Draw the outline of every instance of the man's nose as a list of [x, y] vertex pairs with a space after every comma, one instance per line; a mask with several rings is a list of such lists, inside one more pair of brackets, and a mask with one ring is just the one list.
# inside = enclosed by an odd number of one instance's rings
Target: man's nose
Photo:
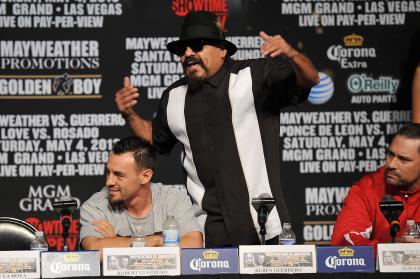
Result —
[[395, 169], [396, 167], [396, 162], [397, 164], [396, 160], [397, 160], [395, 156], [391, 156], [393, 157], [389, 157], [387, 160], [387, 162], [388, 168]]
[[110, 187], [114, 185], [115, 184], [114, 180], [114, 176], [112, 174], [108, 174], [106, 180], [106, 186]]
[[187, 58], [188, 57], [193, 55], [196, 53], [188, 46], [187, 46], [185, 51], [184, 54]]

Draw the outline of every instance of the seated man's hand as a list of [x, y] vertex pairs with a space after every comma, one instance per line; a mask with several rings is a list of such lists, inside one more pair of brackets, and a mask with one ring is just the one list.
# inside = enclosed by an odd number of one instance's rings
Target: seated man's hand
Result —
[[102, 234], [104, 238], [107, 237], [115, 237], [116, 235], [114, 227], [113, 228], [112, 224], [105, 220], [96, 220], [92, 222], [93, 223], [91, 224], [95, 226], [95, 230]]
[[411, 238], [407, 237], [396, 237], [395, 240], [397, 243], [420, 243], [420, 239]]
[[163, 245], [163, 239], [162, 234], [154, 234], [156, 235], [151, 235], [146, 237], [147, 245], [145, 246], [150, 247], [162, 247]]

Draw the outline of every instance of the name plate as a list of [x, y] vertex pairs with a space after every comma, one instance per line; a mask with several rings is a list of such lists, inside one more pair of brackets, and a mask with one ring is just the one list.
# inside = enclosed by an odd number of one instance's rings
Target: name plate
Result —
[[40, 278], [40, 251], [0, 251], [0, 278]]
[[371, 246], [353, 246], [351, 247], [337, 246], [335, 247], [316, 247], [317, 253], [318, 272], [322, 272], [326, 273], [333, 272], [375, 272], [375, 265], [373, 247]]
[[100, 276], [100, 256], [99, 251], [76, 251], [74, 252], [43, 252], [41, 255], [42, 277], [46, 278], [75, 277]]
[[420, 272], [420, 243], [399, 243], [397, 244], [378, 244], [378, 250], [379, 268], [380, 272]]
[[181, 266], [181, 273], [185, 275], [206, 274], [233, 273], [239, 273], [239, 267], [238, 248], [219, 248], [217, 249], [182, 249], [181, 254], [182, 259]]
[[260, 245], [258, 246], [239, 246], [240, 269], [240, 273], [250, 274], [271, 273], [316, 273], [316, 256], [315, 245]]
[[131, 248], [103, 248], [103, 275], [108, 276], [140, 276], [163, 275], [180, 275], [180, 247], [135, 247]]

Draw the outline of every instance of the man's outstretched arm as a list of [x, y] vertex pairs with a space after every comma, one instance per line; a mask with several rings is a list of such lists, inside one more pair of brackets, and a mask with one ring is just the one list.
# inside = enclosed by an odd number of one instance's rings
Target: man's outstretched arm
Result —
[[261, 52], [264, 56], [273, 58], [277, 56], [282, 55], [288, 58], [292, 64], [297, 78], [296, 84], [298, 88], [303, 89], [310, 88], [313, 86], [317, 85], [320, 81], [318, 72], [310, 60], [310, 59], [295, 49], [286, 42], [283, 37], [279, 35], [271, 36], [262, 31], [261, 31], [259, 35], [264, 41], [260, 48]]
[[115, 101], [117, 105], [118, 109], [128, 123], [131, 129], [135, 135], [148, 141], [151, 143], [153, 142], [152, 133], [152, 126], [151, 121], [141, 118], [133, 109], [134, 105], [138, 104], [138, 100], [139, 94], [138, 89], [132, 86], [129, 77], [124, 77], [124, 87], [117, 91], [115, 95]]

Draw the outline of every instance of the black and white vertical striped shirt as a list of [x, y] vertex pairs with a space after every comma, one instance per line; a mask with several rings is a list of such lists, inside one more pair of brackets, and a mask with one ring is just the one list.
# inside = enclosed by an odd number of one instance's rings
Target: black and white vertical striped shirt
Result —
[[163, 153], [169, 152], [177, 141], [182, 143], [185, 155], [183, 165], [187, 174], [186, 186], [194, 204], [199, 222], [204, 228], [206, 247], [216, 247], [233, 245], [260, 244], [258, 233], [260, 229], [257, 220], [257, 214], [251, 204], [251, 199], [257, 197], [262, 193], [267, 193], [276, 199], [276, 206], [270, 214], [266, 226], [267, 231], [266, 240], [276, 236], [281, 232], [281, 221], [289, 219], [280, 184], [279, 163], [279, 114], [282, 107], [306, 100], [309, 90], [298, 92], [296, 88], [296, 77], [290, 63], [285, 60], [261, 59], [238, 61], [228, 59], [217, 73], [204, 82], [203, 86], [196, 90], [188, 89], [186, 77], [172, 84], [163, 94], [157, 116], [153, 121], [153, 142], [158, 152]]

